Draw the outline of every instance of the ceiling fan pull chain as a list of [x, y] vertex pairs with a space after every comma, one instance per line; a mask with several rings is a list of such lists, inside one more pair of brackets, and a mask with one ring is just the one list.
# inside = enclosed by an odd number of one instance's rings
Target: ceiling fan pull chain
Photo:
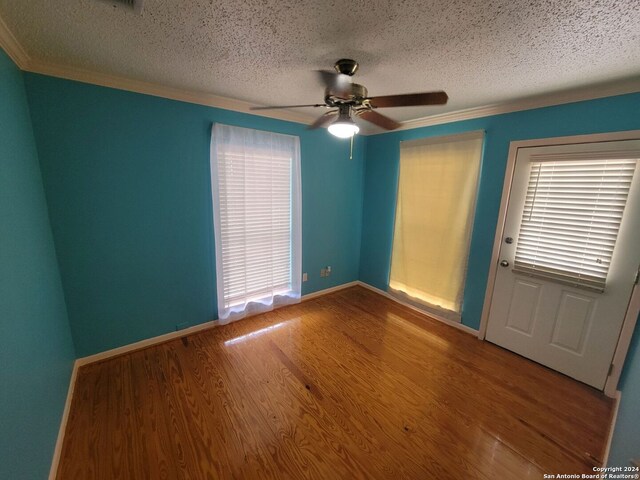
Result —
[[353, 150], [354, 136], [356, 135], [352, 135], [350, 139], [350, 154], [349, 159], [352, 160]]

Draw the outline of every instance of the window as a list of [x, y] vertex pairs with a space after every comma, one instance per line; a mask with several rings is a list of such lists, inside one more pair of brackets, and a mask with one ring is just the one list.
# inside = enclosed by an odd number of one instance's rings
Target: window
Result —
[[401, 142], [399, 180], [389, 288], [394, 291], [448, 318], [460, 321], [460, 316], [477, 188], [483, 138], [483, 132], [472, 132], [467, 134], [405, 142]]
[[300, 299], [301, 265], [300, 175], [300, 153], [298, 137], [218, 124], [212, 128], [211, 153], [211, 177], [216, 257], [216, 270], [219, 319], [224, 322], [244, 317], [248, 314], [269, 310], [276, 306], [294, 302]]
[[628, 194], [636, 165], [636, 159], [605, 159], [597, 160], [533, 161], [531, 166], [513, 270], [554, 279], [563, 283], [603, 291]]

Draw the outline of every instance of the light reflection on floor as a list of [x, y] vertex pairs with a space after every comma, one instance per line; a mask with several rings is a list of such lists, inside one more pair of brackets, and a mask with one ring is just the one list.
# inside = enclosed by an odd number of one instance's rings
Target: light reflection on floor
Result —
[[226, 346], [237, 344], [266, 333], [272, 331], [285, 325], [288, 322], [282, 322], [242, 335], [225, 341], [224, 344]]

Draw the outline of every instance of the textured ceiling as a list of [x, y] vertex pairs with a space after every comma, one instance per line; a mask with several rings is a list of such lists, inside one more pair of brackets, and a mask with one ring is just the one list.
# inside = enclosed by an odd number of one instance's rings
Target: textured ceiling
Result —
[[141, 15], [103, 0], [0, 0], [0, 15], [27, 52], [35, 59], [89, 69], [94, 71], [263, 104], [320, 103], [324, 94], [312, 70], [331, 67], [336, 58], [354, 57], [362, 66], [354, 80], [367, 86], [371, 96], [445, 89], [451, 98], [445, 107], [419, 107], [387, 109], [385, 113], [400, 121], [640, 75], [640, 0], [421, 0], [369, 1], [359, 0], [145, 0]]

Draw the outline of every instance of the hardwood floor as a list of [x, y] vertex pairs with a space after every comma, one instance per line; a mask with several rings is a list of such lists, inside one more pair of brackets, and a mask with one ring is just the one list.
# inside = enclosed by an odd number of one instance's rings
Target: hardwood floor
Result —
[[79, 370], [57, 479], [173, 479], [290, 478], [341, 479], [366, 478], [421, 479], [542, 479], [544, 473], [592, 473], [592, 467], [601, 463], [612, 403], [599, 392], [498, 347], [416, 313], [359, 286], [330, 295], [87, 366]]

